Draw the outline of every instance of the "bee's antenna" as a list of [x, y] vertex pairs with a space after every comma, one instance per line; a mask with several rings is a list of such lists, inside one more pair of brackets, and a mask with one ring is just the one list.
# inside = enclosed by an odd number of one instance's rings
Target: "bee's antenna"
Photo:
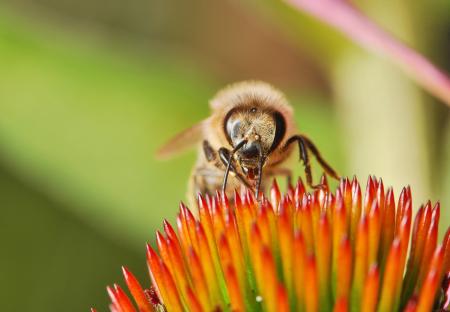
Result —
[[229, 156], [225, 173], [222, 188], [222, 192], [225, 193], [228, 177], [230, 171], [232, 159], [235, 153], [247, 143], [247, 140], [242, 140], [241, 142], [237, 144], [235, 148], [230, 152]]
[[255, 196], [258, 201], [260, 189], [262, 178], [262, 168], [265, 161], [265, 157], [263, 155], [261, 145], [259, 141], [256, 142], [256, 144], [255, 144], [258, 149], [259, 154], [258, 171], [258, 179], [256, 187]]

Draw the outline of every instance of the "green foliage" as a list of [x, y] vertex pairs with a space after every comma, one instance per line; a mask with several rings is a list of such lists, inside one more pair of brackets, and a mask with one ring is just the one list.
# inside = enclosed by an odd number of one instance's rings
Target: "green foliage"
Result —
[[[137, 55], [113, 45], [80, 38], [77, 34], [40, 28], [21, 19], [2, 13], [0, 20], [0, 155], [3, 166], [25, 183], [18, 186], [7, 186], [15, 177], [0, 172], [4, 182], [1, 186], [2, 205], [8, 205], [2, 228], [17, 234], [2, 240], [12, 251], [1, 267], [8, 269], [7, 280], [18, 279], [9, 285], [3, 284], [1, 291], [9, 297], [13, 307], [21, 302], [35, 311], [68, 310], [78, 311], [104, 302], [104, 285], [119, 279], [120, 265], [136, 263], [136, 251], [143, 255], [143, 246], [164, 218], [173, 219], [180, 199], [185, 197], [187, 179], [195, 156], [193, 152], [167, 162], [154, 160], [154, 151], [170, 136], [209, 115], [207, 101], [219, 87], [186, 66], [185, 60], [160, 54]], [[339, 140], [330, 110], [315, 96], [294, 95], [300, 128], [314, 139], [327, 158], [342, 170], [342, 158], [335, 155], [339, 148]], [[20, 297], [20, 292], [27, 292], [27, 297]]]

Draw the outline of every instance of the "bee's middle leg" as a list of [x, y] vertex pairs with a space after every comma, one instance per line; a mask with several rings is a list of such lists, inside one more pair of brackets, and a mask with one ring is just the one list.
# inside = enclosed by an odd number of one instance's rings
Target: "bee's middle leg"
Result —
[[314, 155], [319, 163], [325, 171], [328, 174], [334, 178], [339, 179], [339, 177], [336, 173], [325, 161], [321, 156], [317, 149], [311, 141], [302, 135], [294, 135], [286, 141], [285, 148], [294, 142], [297, 142], [299, 149], [300, 158], [303, 162], [307, 184], [312, 188], [323, 188], [323, 185], [319, 184], [317, 185], [313, 185], [312, 175], [310, 161], [308, 151], [309, 149]]
[[301, 136], [307, 146], [309, 151], [313, 154], [326, 173], [335, 179], [339, 181], [340, 177], [336, 172], [324, 159], [321, 155], [317, 148], [311, 140], [305, 136]]

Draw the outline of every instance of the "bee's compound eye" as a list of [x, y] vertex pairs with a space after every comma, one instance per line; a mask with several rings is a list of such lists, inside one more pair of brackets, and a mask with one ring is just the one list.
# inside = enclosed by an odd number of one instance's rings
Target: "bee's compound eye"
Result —
[[239, 139], [241, 136], [242, 138], [241, 125], [241, 121], [239, 120], [234, 120], [231, 124], [229, 133], [232, 140]]
[[225, 130], [226, 130], [226, 134], [230, 140], [230, 144], [232, 144], [236, 141], [241, 139], [242, 137], [242, 132], [241, 128], [242, 124], [240, 119], [235, 116], [231, 115], [227, 120]]
[[279, 146], [285, 135], [286, 131], [286, 122], [283, 116], [280, 112], [275, 112], [273, 113], [273, 117], [275, 124], [275, 134], [270, 151], [272, 151], [277, 147]]

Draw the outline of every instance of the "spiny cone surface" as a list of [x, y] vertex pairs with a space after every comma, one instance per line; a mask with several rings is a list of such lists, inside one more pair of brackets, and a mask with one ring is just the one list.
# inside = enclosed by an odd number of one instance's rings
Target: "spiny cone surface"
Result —
[[151, 283], [150, 289], [143, 289], [131, 272], [123, 267], [124, 276], [134, 304], [118, 285], [107, 288], [111, 301], [110, 310], [114, 312], [189, 311], [416, 311], [448, 310], [449, 306], [450, 258], [450, 232], [448, 228], [441, 244], [437, 239], [440, 214], [439, 203], [433, 205], [429, 202], [419, 208], [413, 221], [410, 187], [403, 188], [396, 205], [392, 188], [385, 190], [382, 181], [369, 176], [364, 198], [358, 180], [342, 179], [335, 193], [330, 192], [325, 178], [323, 189], [308, 193], [300, 179], [295, 188], [289, 186], [287, 194], [282, 195], [275, 180], [270, 192], [270, 200], [262, 197], [258, 203], [250, 192], [236, 193], [232, 204], [222, 193], [212, 197], [198, 197], [198, 219], [181, 203], [176, 225], [178, 235], [171, 224], [164, 220], [164, 234], [157, 232], [157, 253], [151, 246], [147, 245], [147, 260]]

